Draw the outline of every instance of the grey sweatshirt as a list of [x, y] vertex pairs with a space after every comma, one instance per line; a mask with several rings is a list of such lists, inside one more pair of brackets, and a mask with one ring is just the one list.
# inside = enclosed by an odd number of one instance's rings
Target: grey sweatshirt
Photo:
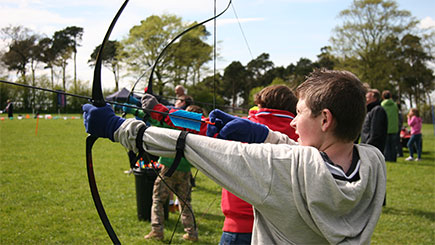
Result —
[[[254, 219], [252, 244], [368, 244], [381, 213], [386, 187], [386, 169], [383, 155], [375, 147], [368, 145], [356, 145], [360, 158], [360, 181], [350, 182], [334, 179], [318, 150], [312, 147], [299, 146], [285, 135], [271, 130], [264, 144], [247, 144], [191, 134], [186, 137], [185, 157], [189, 162], [218, 184], [254, 206]], [[180, 131], [150, 126], [145, 132], [143, 139], [145, 150], [151, 154], [167, 157], [175, 157], [175, 145]], [[136, 152], [135, 139], [141, 121], [128, 118], [114, 134], [114, 139], [128, 149]]]

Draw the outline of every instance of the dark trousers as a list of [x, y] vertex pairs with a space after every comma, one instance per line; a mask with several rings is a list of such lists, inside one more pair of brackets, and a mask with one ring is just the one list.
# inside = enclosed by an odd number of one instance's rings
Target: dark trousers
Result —
[[252, 233], [237, 233], [227, 232], [223, 232], [219, 245], [247, 245], [251, 244], [251, 239]]
[[401, 141], [400, 134], [400, 130], [397, 134], [396, 141], [396, 146], [397, 154], [399, 157], [403, 157], [403, 149], [402, 149], [403, 147]]
[[384, 152], [384, 156], [386, 161], [392, 162], [396, 162], [397, 158], [397, 154], [396, 147], [398, 134], [396, 133], [392, 134], [387, 134], [386, 142]]

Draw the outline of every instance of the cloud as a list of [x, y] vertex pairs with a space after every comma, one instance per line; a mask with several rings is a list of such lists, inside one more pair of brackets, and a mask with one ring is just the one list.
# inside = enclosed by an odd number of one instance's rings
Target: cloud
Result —
[[423, 18], [420, 22], [418, 26], [420, 27], [418, 28], [424, 29], [431, 28], [435, 28], [435, 20], [428, 16], [428, 17]]
[[38, 9], [24, 8], [12, 8], [4, 7], [0, 9], [0, 16], [6, 17], [1, 27], [7, 26], [4, 24], [15, 26], [20, 25], [28, 28], [36, 32], [45, 33], [45, 34], [52, 33], [59, 29], [55, 26], [63, 25], [67, 25], [71, 23], [83, 23], [83, 19], [75, 17], [69, 18], [60, 16], [60, 15], [50, 11]]

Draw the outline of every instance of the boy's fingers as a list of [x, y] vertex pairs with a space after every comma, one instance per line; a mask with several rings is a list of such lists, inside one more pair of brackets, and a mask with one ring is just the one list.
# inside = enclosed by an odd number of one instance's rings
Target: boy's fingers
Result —
[[84, 104], [82, 108], [84, 112], [89, 112], [92, 108], [96, 107], [90, 104]]
[[242, 119], [236, 119], [231, 121], [224, 126], [220, 132], [220, 134], [223, 138], [228, 139], [227, 137], [240, 130], [242, 126], [243, 122]]
[[209, 116], [210, 120], [210, 121], [214, 122], [217, 119], [221, 119], [224, 124], [225, 124], [237, 118], [238, 117], [233, 116], [222, 111], [218, 109], [216, 109], [212, 111]]

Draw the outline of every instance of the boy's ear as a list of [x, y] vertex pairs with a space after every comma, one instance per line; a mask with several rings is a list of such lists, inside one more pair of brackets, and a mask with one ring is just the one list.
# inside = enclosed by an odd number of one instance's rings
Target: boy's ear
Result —
[[325, 131], [331, 130], [334, 124], [334, 119], [332, 114], [330, 110], [328, 109], [323, 109], [321, 113], [321, 125], [322, 131], [327, 132]]

